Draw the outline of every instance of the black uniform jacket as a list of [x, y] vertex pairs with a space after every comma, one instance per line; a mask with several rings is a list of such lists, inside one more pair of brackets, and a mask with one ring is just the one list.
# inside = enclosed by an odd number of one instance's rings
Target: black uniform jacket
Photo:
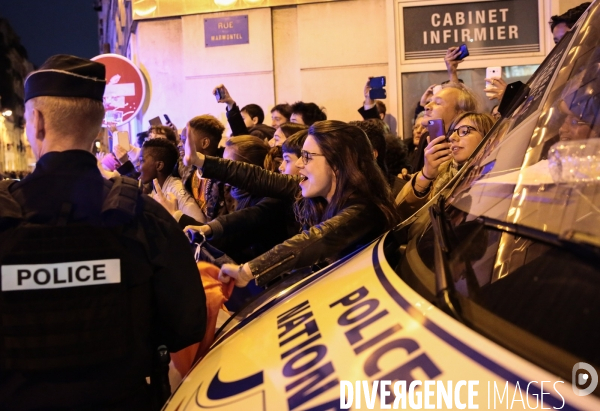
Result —
[[[129, 309], [131, 333], [122, 337], [132, 339], [133, 348], [130, 356], [119, 362], [77, 368], [52, 370], [41, 372], [12, 371], [0, 370], [0, 409], [59, 409], [81, 409], [136, 409], [148, 400], [145, 377], [150, 375], [153, 354], [160, 343], [167, 345], [172, 353], [203, 339], [206, 326], [206, 304], [204, 291], [189, 243], [176, 222], [162, 206], [145, 195], [140, 195], [137, 201], [135, 215], [131, 224], [136, 227], [142, 226], [146, 237], [138, 239], [141, 245], [129, 245], [130, 241], [123, 241], [124, 246], [133, 253], [139, 270], [120, 274], [131, 287]], [[50, 152], [40, 158], [33, 173], [23, 180], [10, 185], [11, 194], [21, 206], [25, 220], [41, 224], [52, 224], [60, 213], [62, 205], [69, 202], [72, 206], [70, 221], [93, 225], [98, 222], [105, 198], [114, 182], [103, 179], [99, 171], [96, 158], [89, 152], [78, 150]], [[77, 262], [77, 249], [72, 259]], [[86, 287], [80, 287], [83, 296]]]

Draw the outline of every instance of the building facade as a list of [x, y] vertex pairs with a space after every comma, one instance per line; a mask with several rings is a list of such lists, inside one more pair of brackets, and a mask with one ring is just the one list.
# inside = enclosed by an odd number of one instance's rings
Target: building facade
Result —
[[551, 15], [559, 14], [581, 2], [570, 0], [387, 0], [135, 0], [103, 0], [99, 21], [101, 50], [127, 56], [140, 69], [146, 79], [146, 99], [142, 112], [127, 126], [132, 134], [147, 128], [149, 119], [167, 114], [180, 129], [194, 115], [209, 113], [225, 122], [225, 107], [216, 102], [212, 92], [215, 86], [223, 83], [240, 106], [251, 103], [259, 104], [267, 114], [274, 104], [312, 101], [325, 108], [329, 118], [347, 121], [361, 119], [356, 109], [362, 105], [364, 84], [370, 76], [387, 76], [387, 111], [397, 123], [397, 133], [409, 138], [415, 108], [420, 96], [429, 85], [447, 80], [443, 56], [447, 47], [466, 43], [472, 53], [459, 67], [460, 78], [480, 95], [486, 109], [491, 109], [495, 102], [487, 100], [484, 91], [486, 67], [501, 67], [508, 82], [528, 79], [554, 45], [548, 23]]

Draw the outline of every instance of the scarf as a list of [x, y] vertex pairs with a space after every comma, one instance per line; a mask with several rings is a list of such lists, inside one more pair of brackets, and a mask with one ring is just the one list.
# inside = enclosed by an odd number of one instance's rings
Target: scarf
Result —
[[455, 176], [462, 166], [455, 162], [455, 159], [441, 165], [440, 167], [442, 170], [433, 183], [433, 187], [431, 192], [431, 196], [435, 195]]

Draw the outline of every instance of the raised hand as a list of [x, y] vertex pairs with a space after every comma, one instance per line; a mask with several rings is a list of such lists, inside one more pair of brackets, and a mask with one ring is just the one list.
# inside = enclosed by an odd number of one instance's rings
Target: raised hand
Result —
[[[212, 94], [217, 98], [217, 102], [220, 103], [226, 103], [228, 106], [228, 108], [230, 111], [235, 103], [225, 86], [222, 84], [220, 84], [214, 88]], [[220, 99], [217, 92], [220, 88], [221, 94]]]
[[423, 171], [428, 178], [433, 179], [437, 177], [439, 173], [439, 166], [443, 163], [452, 159], [450, 145], [446, 140], [446, 136], [439, 136], [435, 138], [428, 137], [429, 142], [424, 151], [425, 162], [424, 163]]
[[195, 166], [199, 168], [202, 168], [204, 161], [205, 156], [202, 154], [197, 152], [194, 140], [190, 134], [189, 125], [186, 133], [186, 137], [184, 143], [184, 152], [183, 161], [186, 166]]
[[496, 99], [500, 101], [507, 87], [507, 83], [501, 78], [487, 78], [484, 80], [490, 84], [484, 89], [487, 97], [491, 100]]
[[452, 82], [457, 83], [459, 82], [457, 72], [458, 65], [464, 60], [458, 60], [458, 58], [461, 53], [460, 47], [449, 47], [444, 58], [447, 69], [449, 76], [449, 80]]
[[371, 109], [375, 104], [374, 100], [370, 98], [370, 92], [371, 88], [370, 84], [370, 80], [367, 80], [363, 91], [364, 97], [364, 109], [367, 110]]
[[170, 214], [174, 214], [177, 209], [177, 200], [172, 193], [168, 193], [164, 194], [159, 184], [157, 179], [153, 179], [153, 183], [156, 195], [155, 194], [154, 199], [166, 209]]

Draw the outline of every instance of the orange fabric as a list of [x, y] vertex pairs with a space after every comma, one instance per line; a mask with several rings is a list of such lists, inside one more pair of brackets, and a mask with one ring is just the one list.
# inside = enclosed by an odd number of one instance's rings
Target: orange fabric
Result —
[[175, 353], [171, 353], [171, 359], [175, 367], [180, 372], [181, 376], [185, 376], [195, 362], [200, 358], [204, 356], [213, 342], [218, 314], [221, 309], [227, 311], [224, 304], [230, 298], [234, 285], [234, 281], [224, 284], [218, 280], [219, 268], [212, 264], [202, 261], [197, 263], [198, 268], [205, 292], [206, 296], [207, 312], [207, 327], [205, 335], [202, 341], [185, 348]]

